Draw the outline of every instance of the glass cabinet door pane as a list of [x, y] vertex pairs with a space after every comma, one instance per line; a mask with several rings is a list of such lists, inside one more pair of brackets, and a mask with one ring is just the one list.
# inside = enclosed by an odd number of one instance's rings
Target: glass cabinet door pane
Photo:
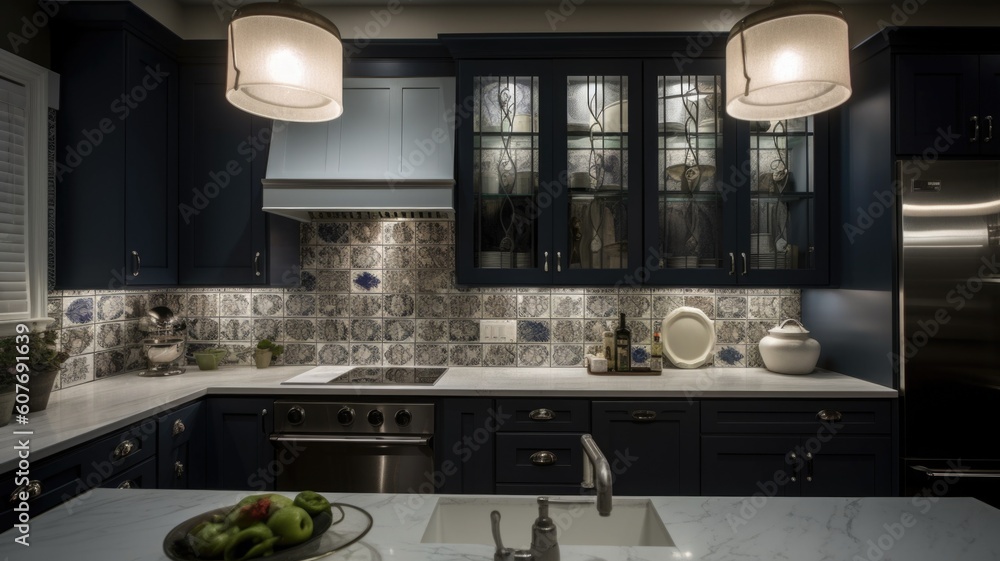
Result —
[[816, 266], [813, 248], [815, 244], [815, 191], [813, 183], [814, 147], [813, 121], [811, 117], [783, 121], [751, 123], [750, 144], [750, 180], [751, 188], [750, 211], [750, 268], [755, 269], [812, 269]]
[[474, 106], [473, 129], [473, 190], [475, 195], [474, 266], [480, 268], [516, 269], [537, 267], [538, 227], [534, 202], [538, 185], [539, 159], [539, 78], [535, 76], [476, 76], [473, 87]]
[[628, 102], [629, 80], [628, 76], [567, 76], [567, 177], [570, 195], [568, 208], [569, 242], [570, 246], [568, 264], [571, 269], [622, 269], [628, 267], [628, 216], [629, 158]]
[[723, 222], [723, 192], [720, 188], [723, 118], [721, 76], [657, 76], [657, 117], [656, 122], [657, 154], [658, 250], [662, 267], [677, 269], [716, 268], [723, 266], [722, 254], [725, 226]]

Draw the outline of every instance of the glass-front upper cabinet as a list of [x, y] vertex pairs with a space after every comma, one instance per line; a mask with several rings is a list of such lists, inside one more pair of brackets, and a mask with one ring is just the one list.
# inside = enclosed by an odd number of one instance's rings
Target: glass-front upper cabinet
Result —
[[550, 190], [550, 135], [541, 133], [551, 119], [547, 94], [543, 89], [548, 79], [548, 65], [528, 62], [510, 63], [499, 62], [477, 63], [464, 63], [459, 86], [459, 155], [460, 159], [458, 209], [461, 220], [456, 221], [459, 282], [499, 284], [536, 283], [548, 284], [552, 249], [550, 218], [540, 204], [542, 188]]

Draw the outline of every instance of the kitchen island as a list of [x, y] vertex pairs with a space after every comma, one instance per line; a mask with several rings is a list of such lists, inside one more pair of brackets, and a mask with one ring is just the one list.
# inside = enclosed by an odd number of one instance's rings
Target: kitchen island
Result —
[[[893, 561], [938, 561], [942, 560], [989, 561], [1000, 559], [1000, 511], [973, 499], [924, 497], [918, 498], [755, 498], [652, 497], [651, 502], [674, 542], [674, 547], [561, 546], [562, 559], [569, 561], [598, 560], [618, 561], [684, 559], [698, 560]], [[247, 494], [234, 492], [117, 490], [97, 489], [31, 520], [28, 548], [13, 541], [20, 533], [12, 529], [0, 535], [0, 557], [11, 561], [74, 560], [156, 561], [167, 559], [162, 550], [163, 539], [171, 527], [209, 510], [231, 505]], [[468, 561], [493, 559], [494, 548], [490, 543], [462, 544], [424, 543], [425, 530], [439, 501], [503, 502], [503, 497], [453, 497], [429, 495], [325, 494], [329, 499], [362, 507], [373, 515], [374, 526], [363, 540], [325, 559], [345, 561], [391, 559], [402, 561], [444, 560]], [[513, 521], [520, 530], [503, 534], [507, 547], [527, 547], [532, 518]], [[490, 521], [484, 517], [481, 523], [487, 529]]]

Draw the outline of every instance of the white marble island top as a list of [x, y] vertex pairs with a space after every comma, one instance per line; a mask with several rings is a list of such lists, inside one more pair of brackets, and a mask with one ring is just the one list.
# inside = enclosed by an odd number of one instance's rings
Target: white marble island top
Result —
[[[806, 376], [787, 376], [756, 368], [732, 368], [666, 369], [659, 376], [615, 375], [589, 375], [584, 368], [513, 368], [453, 367], [434, 385], [331, 385], [323, 384], [287, 385], [280, 383], [315, 368], [310, 366], [271, 367], [263, 370], [250, 367], [224, 367], [216, 371], [200, 371], [192, 365], [185, 374], [162, 378], [147, 378], [126, 374], [53, 392], [47, 410], [30, 414], [29, 426], [13, 424], [0, 431], [0, 474], [16, 466], [15, 436], [12, 430], [32, 429], [31, 454], [35, 461], [207, 395], [285, 396], [302, 395], [349, 395], [353, 396], [408, 395], [416, 396], [607, 397], [642, 399], [663, 398], [894, 398], [898, 393], [892, 389], [833, 372], [819, 371]], [[350, 366], [325, 367], [330, 376], [349, 370]]]
[[[947, 498], [937, 500], [902, 498], [732, 498], [652, 497], [652, 502], [676, 547], [560, 546], [563, 561], [629, 561], [683, 559], [698, 561], [744, 560], [845, 561], [865, 560], [882, 561], [994, 561], [1000, 558], [1000, 511], [973, 499]], [[63, 505], [30, 521], [30, 548], [14, 543], [17, 529], [0, 534], [0, 558], [16, 561], [76, 560], [155, 561], [167, 559], [162, 551], [163, 537], [177, 524], [212, 509], [230, 505], [248, 493], [228, 492], [117, 490], [98, 489], [74, 502], [71, 509]], [[395, 560], [491, 561], [494, 550], [492, 544], [437, 544], [420, 542], [439, 496], [326, 494], [330, 499], [362, 507], [372, 514], [375, 526], [361, 542], [324, 558], [332, 561]], [[526, 547], [530, 537], [531, 518], [515, 522], [524, 529], [516, 535], [503, 535], [507, 547]], [[497, 497], [457, 497], [461, 500], [490, 501]]]

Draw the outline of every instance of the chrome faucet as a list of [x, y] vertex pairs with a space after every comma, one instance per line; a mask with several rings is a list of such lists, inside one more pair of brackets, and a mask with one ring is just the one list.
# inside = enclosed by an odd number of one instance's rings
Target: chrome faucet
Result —
[[544, 497], [537, 497], [538, 517], [532, 525], [532, 535], [530, 549], [524, 550], [503, 547], [500, 531], [500, 513], [495, 510], [491, 512], [492, 531], [496, 547], [494, 561], [559, 561], [560, 557], [556, 525], [549, 516], [549, 505], [588, 505], [594, 503], [600, 516], [609, 516], [612, 509], [612, 478], [609, 464], [590, 434], [584, 434], [581, 438], [581, 443], [586, 456], [583, 466], [583, 479], [581, 486], [588, 489], [596, 487], [597, 496], [593, 499], [567, 499]]

